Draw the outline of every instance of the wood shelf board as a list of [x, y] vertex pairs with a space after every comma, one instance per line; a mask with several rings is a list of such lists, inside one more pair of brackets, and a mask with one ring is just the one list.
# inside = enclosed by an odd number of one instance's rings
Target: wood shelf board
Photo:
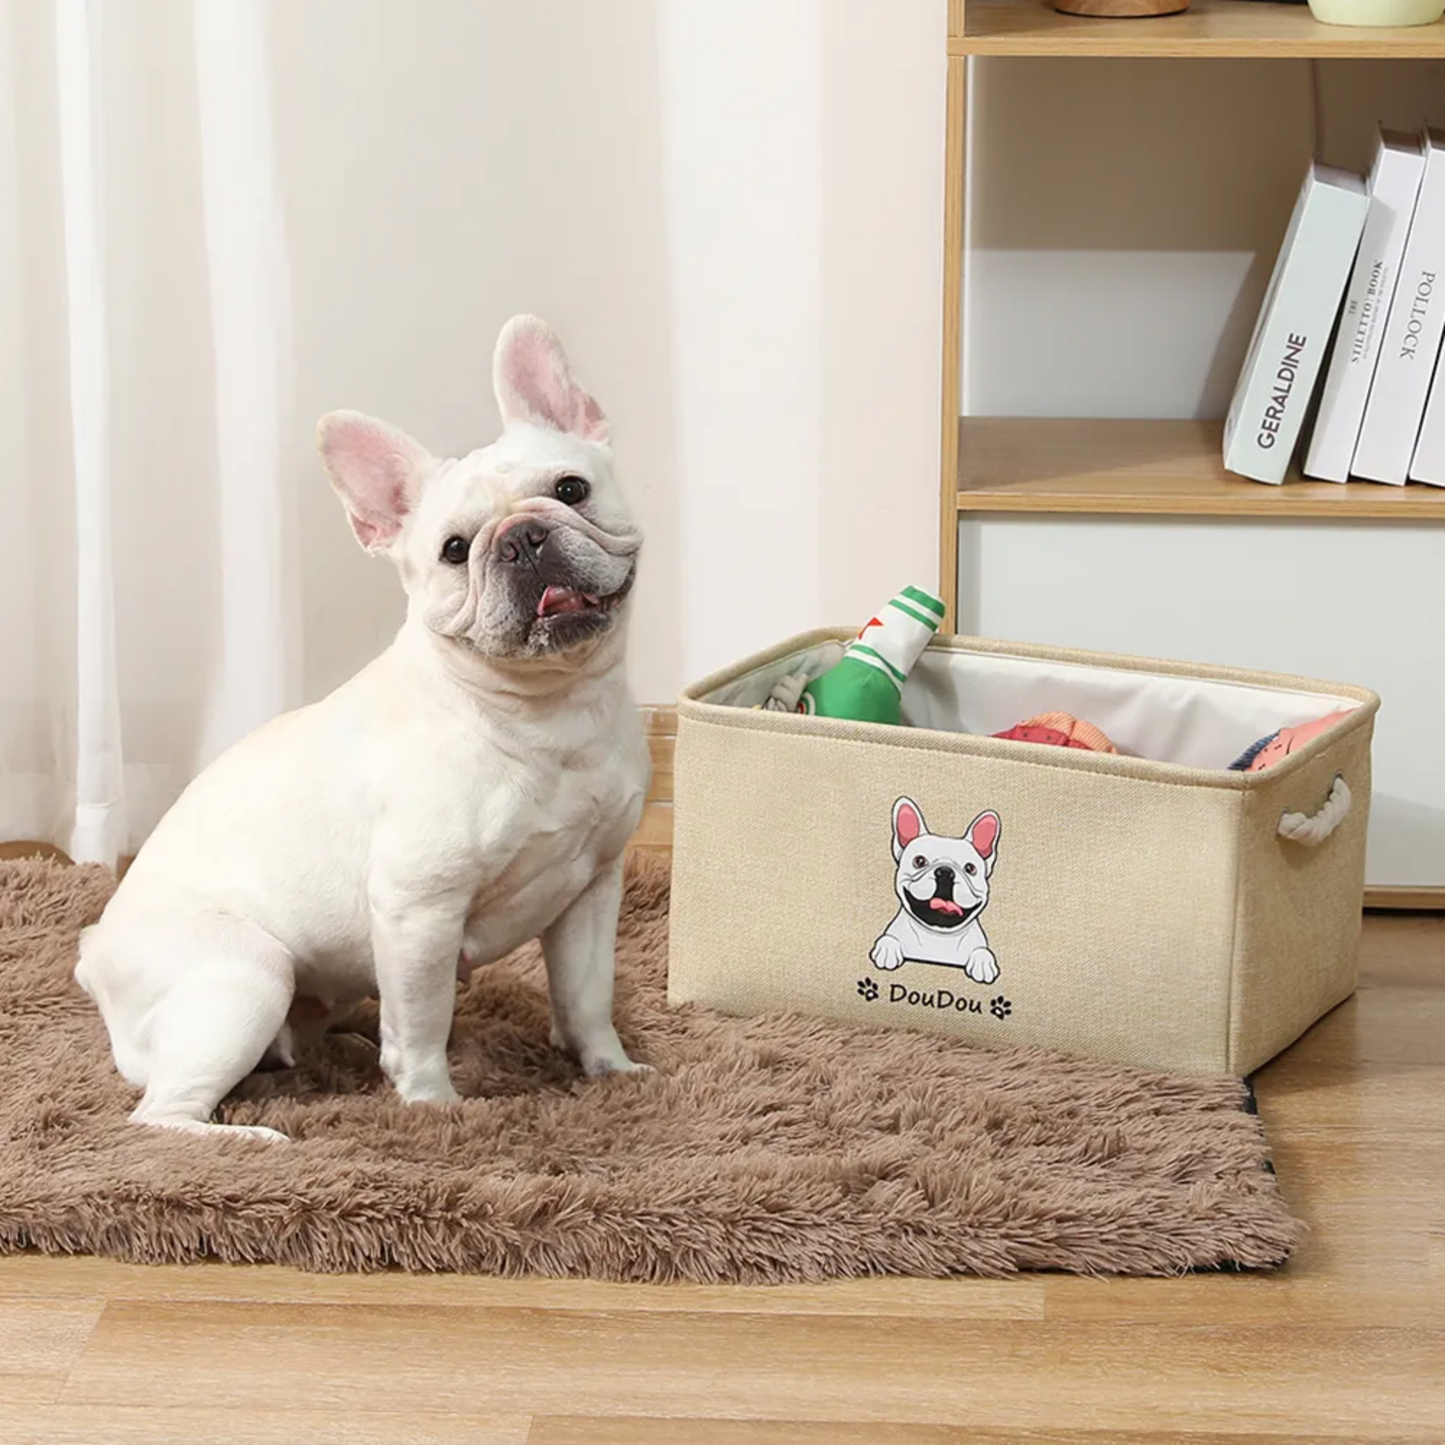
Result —
[[1445, 522], [1445, 490], [1418, 484], [1400, 487], [1364, 482], [1340, 484], [1291, 480], [1279, 488], [1252, 482], [1226, 474], [1221, 463], [1222, 426], [1221, 422], [1095, 419], [967, 418], [960, 421], [958, 512], [1156, 515], [1332, 519], [1337, 521], [1422, 519]]
[[1445, 58], [1445, 23], [1405, 28], [1362, 28], [1325, 25], [1314, 20], [1307, 6], [1263, 3], [1258, 0], [1197, 0], [1182, 14], [1144, 19], [1102, 19], [1062, 15], [1044, 0], [967, 0], [964, 33], [949, 36], [949, 53], [963, 55], [1302, 58]]
[[1408, 886], [1367, 885], [1364, 900], [1366, 909], [1385, 911], [1404, 911], [1445, 912], [1445, 886]]

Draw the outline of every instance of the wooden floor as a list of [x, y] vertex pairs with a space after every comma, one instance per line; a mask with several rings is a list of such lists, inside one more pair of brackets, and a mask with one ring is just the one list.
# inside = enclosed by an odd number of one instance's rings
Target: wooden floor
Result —
[[642, 1288], [458, 1278], [323, 1278], [267, 1267], [135, 1268], [86, 1259], [0, 1259], [0, 1442], [101, 1445], [270, 1445], [673, 1445], [964, 1445], [1085, 1441], [1098, 1445], [1241, 1441], [1445, 1441], [1445, 917], [1372, 917], [1367, 923], [1363, 989], [1258, 1079], [1258, 1091], [1284, 1189], [1314, 1230], [1290, 1267], [1276, 1276], [1098, 1282], [1058, 1276], [1004, 1282], [875, 1280], [817, 1289]]

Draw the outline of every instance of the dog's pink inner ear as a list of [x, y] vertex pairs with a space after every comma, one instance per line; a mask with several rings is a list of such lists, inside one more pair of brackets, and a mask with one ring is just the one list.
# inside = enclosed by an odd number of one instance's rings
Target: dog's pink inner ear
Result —
[[906, 847], [922, 833], [922, 820], [916, 809], [910, 804], [905, 803], [898, 809], [895, 822], [896, 835], [900, 847]]
[[600, 443], [607, 443], [610, 429], [603, 411], [593, 397], [573, 379], [564, 349], [547, 324], [534, 317], [518, 317], [509, 322], [500, 335], [494, 365], [494, 383], [504, 424], [519, 421], [534, 423]]
[[986, 812], [976, 819], [969, 831], [969, 841], [982, 858], [987, 859], [993, 853], [1001, 828], [1001, 822], [997, 815], [991, 812]]
[[347, 509], [352, 528], [363, 547], [370, 551], [382, 550], [393, 542], [417, 499], [429, 454], [407, 434], [369, 417], [345, 412], [324, 416], [318, 428], [318, 443], [327, 473]]

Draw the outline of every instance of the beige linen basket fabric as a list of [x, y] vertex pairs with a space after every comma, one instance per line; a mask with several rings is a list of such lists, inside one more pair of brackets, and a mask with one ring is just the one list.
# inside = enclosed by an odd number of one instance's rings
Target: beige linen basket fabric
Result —
[[[679, 701], [669, 997], [743, 1015], [782, 1009], [861, 1025], [921, 1029], [984, 1045], [1035, 1045], [1120, 1063], [1198, 1073], [1248, 1074], [1355, 990], [1370, 788], [1370, 742], [1378, 698], [1367, 690], [1274, 675], [955, 638], [938, 638], [932, 646], [1336, 696], [1357, 705], [1350, 717], [1304, 748], [1257, 775], [1204, 769], [916, 728], [896, 728], [715, 705], [704, 700], [719, 687], [807, 646], [852, 635], [830, 631], [797, 638], [687, 689]], [[1003, 824], [982, 925], [1001, 972], [993, 984], [974, 983], [960, 968], [910, 961], [891, 973], [874, 967], [869, 951], [898, 911], [890, 819], [900, 795], [918, 802], [930, 833], [958, 837], [985, 809], [997, 812]], [[1319, 810], [1338, 775], [1346, 778], [1354, 805], [1333, 835], [1311, 848], [1277, 836], [1282, 814]]]

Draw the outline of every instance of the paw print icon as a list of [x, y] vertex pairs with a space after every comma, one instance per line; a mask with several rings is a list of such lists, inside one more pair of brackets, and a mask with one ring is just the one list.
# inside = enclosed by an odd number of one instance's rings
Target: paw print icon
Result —
[[878, 998], [879, 992], [877, 983], [869, 977], [857, 980], [857, 992], [865, 1000], [871, 1002]]
[[1000, 994], [992, 999], [990, 1005], [992, 1014], [1001, 1021], [1011, 1015], [1011, 1001]]

